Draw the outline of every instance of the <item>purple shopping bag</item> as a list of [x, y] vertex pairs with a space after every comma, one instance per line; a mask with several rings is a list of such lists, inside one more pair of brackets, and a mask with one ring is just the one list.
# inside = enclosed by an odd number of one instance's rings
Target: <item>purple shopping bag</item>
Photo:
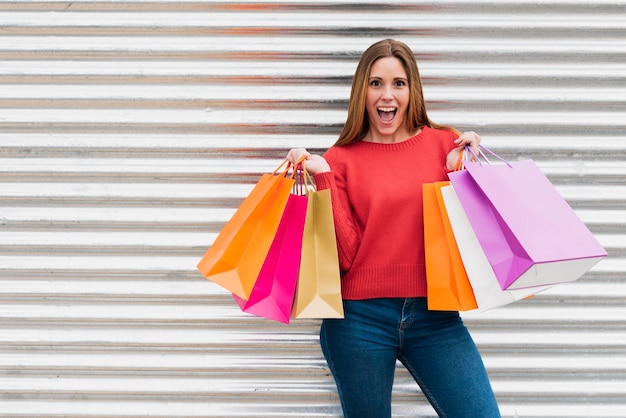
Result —
[[457, 246], [479, 309], [482, 312], [503, 306], [535, 295], [554, 286], [550, 285], [532, 287], [528, 288], [503, 290], [500, 285], [490, 264], [478, 241], [468, 218], [452, 186], [441, 187], [441, 192]]
[[276, 233], [255, 284], [248, 299], [243, 299], [233, 293], [235, 300], [243, 311], [252, 314], [285, 323], [289, 323], [299, 270], [303, 235], [308, 203], [308, 197], [291, 194], [288, 199]]
[[502, 289], [517, 289], [575, 281], [608, 254], [532, 160], [525, 160], [504, 164], [487, 164], [464, 161], [465, 170], [449, 173], [450, 180], [486, 256]]

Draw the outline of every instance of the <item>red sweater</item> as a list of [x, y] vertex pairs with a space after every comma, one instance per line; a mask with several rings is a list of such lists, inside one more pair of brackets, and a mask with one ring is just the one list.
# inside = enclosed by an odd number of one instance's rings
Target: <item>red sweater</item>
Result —
[[333, 171], [314, 175], [319, 190], [330, 189], [336, 230], [340, 268], [342, 272], [342, 298], [352, 300], [389, 297], [417, 297], [426, 296], [426, 281], [424, 245], [422, 194], [422, 183], [447, 181], [446, 156], [456, 146], [453, 142], [457, 135], [449, 131], [426, 128], [417, 135], [401, 143], [389, 144], [374, 143], [361, 141], [347, 146], [333, 146], [324, 155]]

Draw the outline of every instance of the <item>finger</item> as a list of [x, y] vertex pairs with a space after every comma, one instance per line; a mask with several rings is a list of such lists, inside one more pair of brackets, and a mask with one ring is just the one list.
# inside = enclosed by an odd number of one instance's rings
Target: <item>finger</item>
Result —
[[461, 136], [454, 142], [460, 147], [464, 147], [468, 145], [471, 145], [472, 141], [471, 139], [464, 135], [462, 136]]
[[461, 145], [466, 146], [468, 145], [472, 147], [476, 147], [480, 144], [481, 138], [478, 134], [473, 131], [469, 131], [464, 133], [463, 134], [460, 138], [461, 139], [460, 144]]
[[471, 141], [471, 133], [469, 132], [464, 132], [457, 138], [455, 142], [460, 145], [465, 145], [469, 142]]
[[310, 154], [303, 148], [298, 148], [296, 149], [291, 149], [287, 155], [286, 159], [290, 161], [294, 165], [300, 158], [304, 156], [304, 157], [309, 158]]
[[469, 136], [472, 142], [476, 142], [476, 143], [480, 142], [481, 138], [478, 134], [472, 131], [470, 131], [469, 134]]

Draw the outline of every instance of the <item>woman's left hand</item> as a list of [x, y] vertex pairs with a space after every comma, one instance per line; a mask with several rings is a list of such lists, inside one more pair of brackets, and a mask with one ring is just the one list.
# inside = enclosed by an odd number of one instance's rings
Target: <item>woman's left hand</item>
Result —
[[463, 148], [469, 145], [476, 155], [478, 155], [481, 138], [478, 134], [472, 131], [462, 133], [455, 141], [454, 141], [456, 145]]
[[459, 154], [463, 151], [466, 146], [470, 146], [475, 155], [479, 155], [479, 146], [481, 139], [479, 135], [472, 131], [464, 132], [453, 142], [459, 147], [452, 150], [448, 155], [446, 163], [446, 167], [448, 171], [452, 171], [457, 169], [457, 165], [459, 157]]

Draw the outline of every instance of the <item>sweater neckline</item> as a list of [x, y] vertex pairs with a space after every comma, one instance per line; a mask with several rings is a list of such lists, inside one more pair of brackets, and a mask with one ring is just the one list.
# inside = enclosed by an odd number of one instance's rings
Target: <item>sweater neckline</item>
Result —
[[402, 150], [407, 149], [415, 145], [420, 139], [426, 129], [431, 129], [428, 127], [424, 126], [417, 134], [401, 142], [393, 143], [380, 143], [376, 142], [358, 141], [353, 145], [357, 146], [377, 150], [385, 151], [389, 151]]

